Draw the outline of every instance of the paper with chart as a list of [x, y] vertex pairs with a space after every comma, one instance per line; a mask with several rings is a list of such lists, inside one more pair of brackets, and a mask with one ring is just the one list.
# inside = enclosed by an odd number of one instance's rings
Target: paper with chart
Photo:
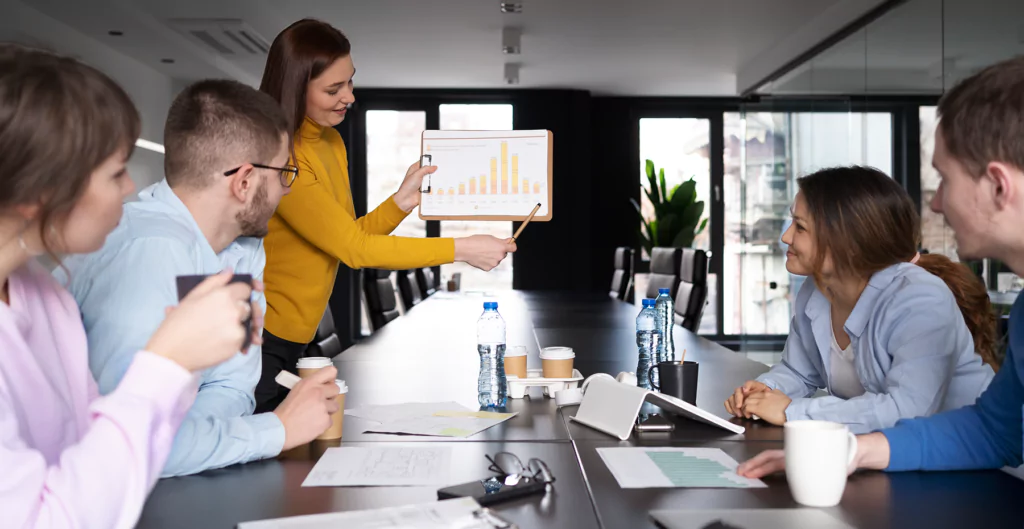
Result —
[[424, 529], [478, 529], [509, 528], [516, 527], [508, 524], [486, 509], [481, 508], [472, 498], [460, 498], [429, 503], [370, 510], [319, 514], [239, 523], [237, 529], [336, 529], [342, 527], [346, 529], [407, 529], [411, 528]]
[[326, 450], [302, 484], [303, 487], [326, 486], [440, 486], [449, 484], [449, 476], [451, 464], [451, 447], [399, 447], [333, 447]]
[[526, 130], [522, 131], [424, 131], [422, 138], [422, 154], [431, 156], [430, 163], [439, 168], [425, 179], [430, 191], [421, 197], [420, 218], [427, 220], [461, 219], [504, 220], [524, 220], [537, 204], [542, 204], [533, 221], [546, 221], [552, 219], [551, 188], [551, 132], [544, 130]]
[[454, 402], [440, 403], [407, 403], [401, 404], [368, 406], [357, 408], [345, 414], [364, 418], [382, 424], [366, 428], [363, 433], [396, 434], [463, 438], [474, 435], [513, 417], [518, 413], [504, 413], [472, 410]]
[[766, 487], [763, 481], [741, 477], [735, 473], [738, 463], [719, 449], [713, 448], [626, 447], [597, 448], [598, 453], [616, 479], [621, 488], [761, 488]]

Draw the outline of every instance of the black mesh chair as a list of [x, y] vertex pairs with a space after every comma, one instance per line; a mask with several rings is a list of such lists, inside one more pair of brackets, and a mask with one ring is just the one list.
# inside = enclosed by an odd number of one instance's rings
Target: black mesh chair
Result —
[[630, 301], [633, 297], [633, 252], [632, 248], [626, 247], [620, 247], [616, 249], [614, 259], [614, 270], [609, 295], [619, 300]]
[[397, 280], [399, 289], [399, 293], [402, 299], [403, 305], [406, 311], [418, 304], [423, 300], [421, 288], [417, 276], [416, 270], [407, 270], [397, 272]]
[[652, 252], [650, 263], [650, 272], [645, 298], [657, 298], [660, 288], [668, 288], [671, 296], [675, 296], [679, 280], [678, 278], [682, 249], [678, 248], [656, 247]]
[[708, 297], [707, 270], [707, 254], [702, 250], [686, 248], [681, 250], [681, 261], [679, 271], [679, 287], [674, 297], [675, 313], [674, 322], [693, 332], [697, 332]]
[[438, 283], [432, 268], [427, 267], [427, 268], [416, 269], [415, 271], [421, 294], [421, 299], [425, 299], [437, 292]]
[[363, 269], [363, 287], [369, 313], [370, 322], [374, 330], [378, 330], [391, 321], [399, 317], [395, 290], [390, 278], [391, 271], [373, 269]]
[[342, 352], [341, 342], [337, 335], [332, 312], [328, 306], [317, 329], [314, 341], [308, 345], [305, 356], [310, 357], [312, 356], [332, 358]]

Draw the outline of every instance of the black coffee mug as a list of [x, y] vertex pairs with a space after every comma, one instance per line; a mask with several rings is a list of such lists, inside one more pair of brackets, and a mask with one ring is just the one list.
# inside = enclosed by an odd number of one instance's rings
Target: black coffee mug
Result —
[[659, 378], [659, 384], [652, 387], [662, 393], [676, 397], [696, 407], [696, 399], [699, 363], [688, 361], [682, 363], [678, 362], [662, 362], [651, 366], [648, 373], [648, 379], [653, 382], [653, 370], [658, 368]]

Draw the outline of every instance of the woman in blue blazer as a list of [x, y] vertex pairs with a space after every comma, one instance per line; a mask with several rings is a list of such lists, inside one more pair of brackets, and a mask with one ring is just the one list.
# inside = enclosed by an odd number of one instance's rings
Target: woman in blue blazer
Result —
[[[792, 209], [793, 221], [781, 239], [788, 245], [786, 267], [790, 273], [809, 277], [798, 292], [790, 332], [781, 361], [766, 373], [737, 389], [724, 404], [729, 412], [739, 417], [758, 417], [774, 424], [803, 419], [827, 420], [846, 424], [856, 434], [892, 426], [900, 419], [927, 415], [972, 404], [994, 376], [995, 318], [983, 284], [969, 269], [940, 255], [919, 255], [920, 222], [916, 207], [904, 189], [881, 171], [863, 167], [843, 167], [823, 170], [798, 180], [799, 191]], [[812, 397], [823, 388], [829, 396]]]

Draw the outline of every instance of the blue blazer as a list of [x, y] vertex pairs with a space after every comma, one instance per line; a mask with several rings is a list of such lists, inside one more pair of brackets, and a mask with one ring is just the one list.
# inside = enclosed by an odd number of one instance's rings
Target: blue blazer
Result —
[[913, 264], [900, 263], [873, 274], [844, 326], [855, 352], [854, 366], [866, 393], [848, 400], [833, 396], [810, 398], [819, 389], [830, 389], [830, 349], [832, 336], [829, 301], [810, 278], [803, 284], [797, 296], [796, 308], [781, 362], [756, 379], [772, 388], [782, 391], [793, 400], [786, 411], [787, 420], [814, 419], [844, 423], [856, 434], [893, 426], [900, 419], [924, 416], [973, 404], [993, 378], [994, 373], [975, 352], [973, 340], [953, 295], [942, 279]]

